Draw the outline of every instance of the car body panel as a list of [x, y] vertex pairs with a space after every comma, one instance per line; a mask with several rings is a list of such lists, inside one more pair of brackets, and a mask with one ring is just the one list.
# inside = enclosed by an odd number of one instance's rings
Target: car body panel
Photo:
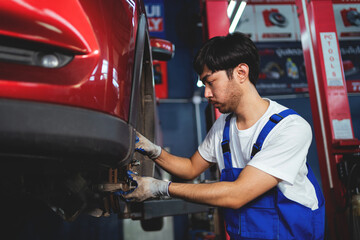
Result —
[[24, 1], [2, 1], [1, 6], [0, 14], [3, 21], [0, 21], [0, 34], [20, 38], [36, 41], [65, 48], [82, 53], [88, 53], [97, 49], [96, 40], [85, 14], [81, 6], [78, 1], [68, 0], [61, 1], [61, 7], [59, 7], [59, 3], [55, 1], [37, 0], [28, 0]]
[[130, 108], [131, 80], [132, 82], [137, 26], [142, 6], [136, 1], [124, 1], [110, 0], [105, 2], [98, 0], [85, 1], [67, 0], [61, 2], [30, 0], [26, 1], [5, 1], [1, 3], [0, 18], [0, 36], [13, 37], [26, 43], [37, 42], [35, 48], [52, 47], [57, 50], [68, 52], [74, 55], [73, 61], [61, 68], [53, 69], [0, 62], [0, 96], [3, 97], [55, 103], [86, 108], [108, 113], [128, 121]]
[[[0, 177], [4, 193], [26, 194], [43, 201], [65, 220], [74, 220], [81, 212], [100, 207], [104, 214], [111, 212], [121, 212], [125, 209], [117, 209], [118, 205], [112, 195], [101, 192], [95, 187], [101, 183], [129, 183], [126, 172], [132, 170], [144, 176], [161, 176], [155, 169], [155, 163], [147, 157], [135, 152], [135, 135], [137, 130], [152, 141], [157, 143], [159, 128], [156, 110], [152, 58], [152, 50], [144, 5], [141, 0], [65, 0], [61, 1], [37, 0], [5, 0], [0, 3], [0, 116], [0, 155], [2, 162]], [[156, 47], [158, 56], [167, 59], [173, 56], [173, 45], [167, 42]], [[113, 204], [110, 211], [107, 200]]]

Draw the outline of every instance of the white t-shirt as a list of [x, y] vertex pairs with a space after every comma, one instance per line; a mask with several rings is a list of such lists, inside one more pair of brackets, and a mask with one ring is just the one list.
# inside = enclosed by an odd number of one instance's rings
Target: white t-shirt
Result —
[[[247, 129], [238, 131], [235, 114], [231, 119], [230, 124], [230, 148], [233, 168], [243, 168], [247, 165], [250, 165], [282, 180], [278, 185], [281, 192], [289, 199], [299, 203], [314, 210], [318, 208], [318, 202], [314, 187], [307, 177], [308, 170], [306, 164], [306, 158], [312, 139], [312, 133], [310, 125], [303, 118], [298, 115], [290, 115], [283, 119], [273, 128], [265, 139], [261, 150], [250, 160], [250, 157], [253, 145], [256, 141], [259, 134], [271, 115], [278, 113], [288, 108], [266, 98], [270, 103], [266, 112], [254, 125]], [[201, 156], [207, 161], [217, 163], [220, 170], [224, 169], [224, 163], [221, 145], [225, 123], [225, 119], [228, 114], [222, 114], [216, 121], [207, 135], [205, 139], [198, 149]]]

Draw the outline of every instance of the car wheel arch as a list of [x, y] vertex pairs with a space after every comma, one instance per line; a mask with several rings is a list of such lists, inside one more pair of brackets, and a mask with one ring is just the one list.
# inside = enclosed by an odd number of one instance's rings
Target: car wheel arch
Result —
[[[153, 73], [152, 58], [149, 34], [147, 24], [146, 15], [142, 14], [139, 19], [137, 34], [134, 65], [132, 86], [129, 116], [129, 125], [134, 129], [133, 136], [129, 138], [131, 140], [135, 138], [135, 129], [152, 141], [156, 140], [155, 132], [156, 118], [156, 104]], [[153, 176], [154, 174], [154, 163], [143, 156], [134, 152], [132, 148], [130, 160], [135, 159], [139, 160], [142, 164], [136, 168], [142, 175]]]

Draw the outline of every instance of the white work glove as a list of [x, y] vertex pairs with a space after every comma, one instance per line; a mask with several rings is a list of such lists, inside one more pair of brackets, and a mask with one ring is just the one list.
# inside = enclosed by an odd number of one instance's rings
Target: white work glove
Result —
[[133, 192], [126, 195], [123, 195], [124, 198], [130, 200], [140, 202], [150, 198], [154, 198], [166, 196], [170, 197], [168, 189], [171, 182], [169, 181], [164, 181], [160, 180], [150, 177], [142, 177], [134, 175], [132, 175], [133, 179], [133, 180], [137, 182], [138, 186]]
[[136, 130], [136, 137], [135, 150], [139, 152], [144, 155], [145, 155], [152, 159], [155, 159], [159, 157], [161, 153], [162, 149], [161, 147], [153, 143], [146, 138], [138, 132]]

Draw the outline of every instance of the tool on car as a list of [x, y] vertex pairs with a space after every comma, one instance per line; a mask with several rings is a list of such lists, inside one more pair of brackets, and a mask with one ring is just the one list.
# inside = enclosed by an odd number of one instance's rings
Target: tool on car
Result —
[[135, 175], [137, 174], [129, 170], [127, 172], [127, 182], [128, 190], [124, 190], [123, 188], [116, 192], [113, 193], [116, 195], [125, 195], [129, 194], [135, 190], [138, 186], [138, 182], [133, 179], [132, 174], [136, 174]]
[[132, 192], [138, 187], [138, 183], [133, 179], [132, 174], [137, 174], [133, 172], [129, 170], [128, 169], [125, 182], [117, 183], [111, 183], [99, 184], [95, 187], [98, 191], [107, 192], [111, 192], [115, 195], [119, 196], [126, 195]]

